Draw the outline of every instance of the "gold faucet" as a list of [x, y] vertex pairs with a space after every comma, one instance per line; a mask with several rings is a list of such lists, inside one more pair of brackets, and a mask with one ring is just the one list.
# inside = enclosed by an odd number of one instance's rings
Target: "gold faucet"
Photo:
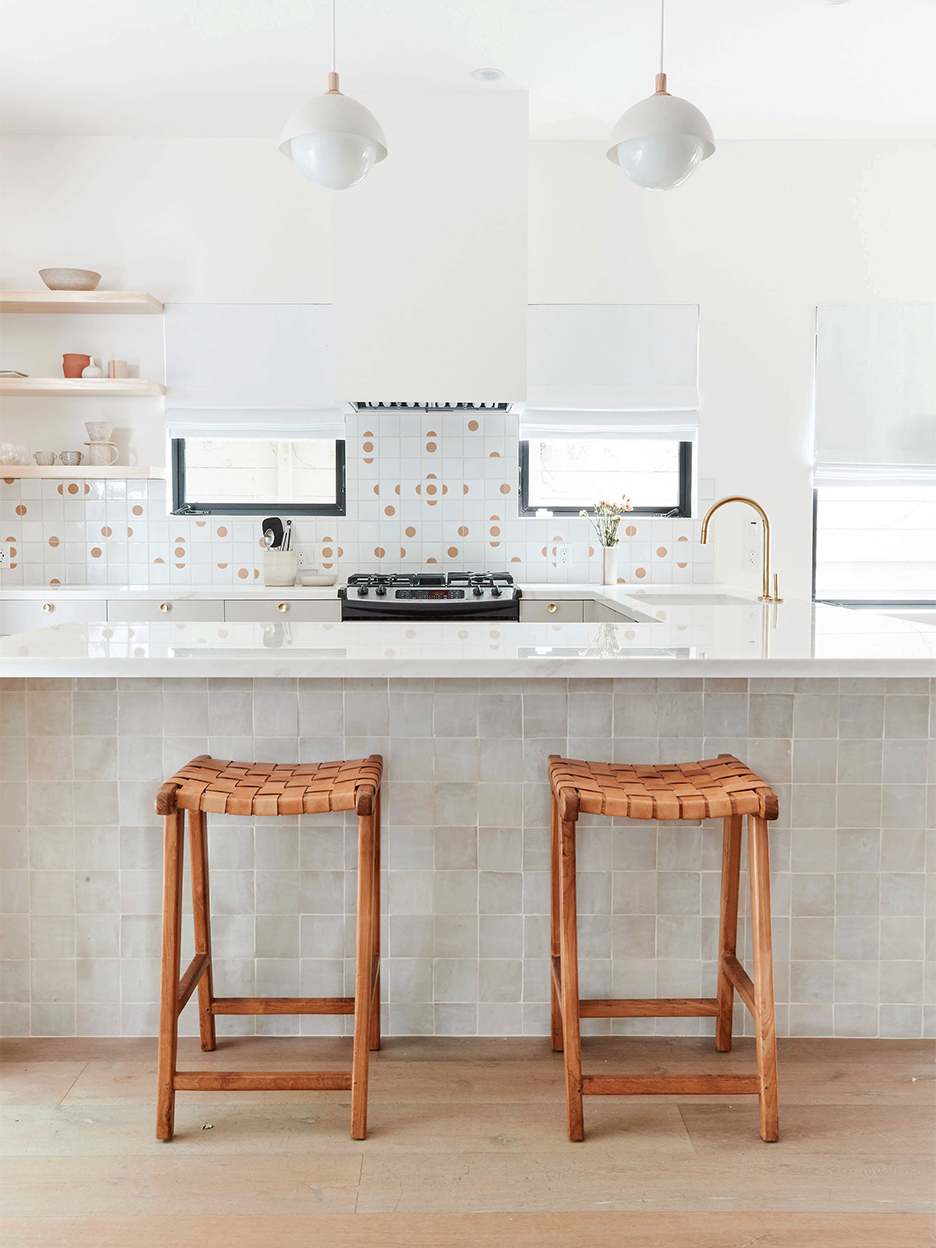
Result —
[[743, 496], [728, 496], [719, 500], [710, 507], [703, 518], [700, 539], [703, 544], [708, 543], [708, 531], [711, 518], [718, 509], [728, 503], [737, 502], [747, 504], [756, 511], [762, 520], [764, 532], [763, 557], [763, 592], [758, 600], [766, 603], [770, 602], [777, 603], [784, 601], [778, 595], [778, 577], [774, 573], [773, 582], [773, 593], [771, 593], [771, 543], [769, 518], [763, 508], [753, 499]]

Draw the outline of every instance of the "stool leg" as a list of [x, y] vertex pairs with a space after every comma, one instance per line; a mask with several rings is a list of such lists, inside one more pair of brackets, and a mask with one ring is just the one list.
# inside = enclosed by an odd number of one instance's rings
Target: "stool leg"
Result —
[[374, 881], [375, 856], [374, 851], [376, 816], [372, 813], [359, 816], [357, 915], [355, 966], [354, 1032], [352, 1070], [352, 1114], [351, 1135], [352, 1139], [364, 1139], [366, 1134], [369, 1040], [371, 1017]]
[[748, 838], [750, 865], [753, 965], [757, 1063], [761, 1082], [759, 1101], [761, 1137], [768, 1142], [778, 1141], [779, 1134], [777, 1072], [771, 925], [768, 828], [766, 820], [748, 816]]
[[213, 996], [213, 981], [211, 957], [209, 878], [206, 827], [206, 817], [203, 812], [190, 810], [188, 814], [188, 824], [190, 845], [195, 952], [208, 954], [208, 964], [198, 983], [198, 1004], [201, 1047], [202, 1051], [213, 1051], [216, 1046], [215, 1018], [211, 1011]]
[[380, 790], [376, 796], [375, 813], [374, 846], [373, 852], [374, 862], [373, 910], [372, 929], [372, 957], [376, 963], [376, 971], [371, 1008], [369, 1047], [373, 1052], [381, 1048], [380, 1021], [381, 1000], [380, 995], [380, 897], [381, 813]]
[[716, 1028], [716, 1047], [718, 1051], [729, 1052], [732, 1045], [732, 1019], [734, 999], [734, 988], [725, 971], [725, 959], [736, 955], [742, 830], [743, 816], [729, 816], [724, 819], [723, 848], [721, 874], [721, 890], [718, 981], [717, 989], [718, 1009]]
[[[550, 934], [550, 954], [551, 959], [560, 957], [560, 929], [559, 918], [560, 902], [559, 819], [558, 810], [554, 795], [550, 794], [551, 875]], [[562, 1018], [558, 994], [550, 966], [551, 1032], [552, 1051], [563, 1051]]]
[[575, 821], [560, 819], [560, 942], [563, 1039], [569, 1139], [580, 1142], [584, 1137], [578, 977]]
[[164, 840], [163, 932], [162, 943], [160, 1018], [158, 1052], [156, 1138], [166, 1141], [172, 1138], [174, 1127], [174, 1077], [176, 1069], [178, 1005], [180, 968], [184, 832], [183, 811], [174, 811], [165, 817]]

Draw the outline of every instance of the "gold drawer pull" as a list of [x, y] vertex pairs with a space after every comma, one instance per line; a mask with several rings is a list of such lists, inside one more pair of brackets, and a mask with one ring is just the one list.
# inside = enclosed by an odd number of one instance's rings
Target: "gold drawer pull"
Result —
[[553, 603], [549, 603], [547, 606], [547, 612], [554, 613], [557, 609], [557, 604]]
[[277, 605], [280, 612], [285, 612], [289, 610], [289, 604], [284, 602]]
[[167, 612], [171, 610], [171, 603], [165, 603], [160, 604], [160, 611]]
[[50, 603], [44, 603], [42, 607], [43, 611], [50, 612], [54, 610], [54, 604]]

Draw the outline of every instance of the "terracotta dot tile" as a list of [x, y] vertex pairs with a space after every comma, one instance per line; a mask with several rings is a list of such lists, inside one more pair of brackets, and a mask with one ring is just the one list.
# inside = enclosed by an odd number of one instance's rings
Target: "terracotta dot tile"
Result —
[[15, 507], [15, 513], [19, 516], [23, 516], [27, 514], [27, 510], [26, 505], [20, 504]]
[[625, 533], [629, 536], [634, 536], [637, 532], [637, 528], [633, 525], [628, 525], [625, 529]]
[[667, 554], [667, 548], [662, 546], [658, 547], [656, 552], [659, 557], [665, 557]]
[[386, 553], [385, 548], [381, 547], [375, 547], [374, 552], [375, 556], [379, 559], [384, 558]]
[[154, 564], [162, 564], [165, 562], [163, 558], [159, 557], [157, 557], [153, 559]]
[[646, 570], [640, 566], [639, 568], [635, 569], [635, 576], [639, 579], [643, 579], [646, 575]]
[[79, 486], [75, 483], [70, 483], [67, 488], [69, 493], [73, 494], [77, 494], [79, 491]]
[[384, 512], [388, 517], [392, 517], [395, 513], [396, 508], [391, 505], [385, 506]]
[[217, 536], [222, 538], [228, 536], [228, 529], [224, 526], [219, 526], [216, 532]]
[[689, 540], [687, 536], [683, 535], [677, 538], [677, 541], [681, 542], [685, 542]]
[[60, 543], [60, 539], [56, 536], [53, 536], [48, 539], [48, 543], [50, 547], [58, 547]]
[[436, 452], [437, 448], [437, 444], [434, 442], [427, 442], [426, 446], [426, 450], [428, 453], [432, 453]]
[[677, 566], [681, 569], [683, 569], [687, 567], [689, 565], [685, 562], [677, 562]]
[[498, 525], [492, 525], [489, 531], [490, 536], [495, 537], [500, 536], [501, 531]]
[[374, 449], [374, 445], [372, 441], [367, 441], [363, 443], [362, 449], [365, 453], [370, 454]]
[[103, 551], [98, 547], [93, 547], [90, 553], [93, 558], [101, 558]]
[[463, 495], [467, 495], [469, 492], [469, 485], [466, 483], [462, 485], [463, 491]]
[[505, 495], [511, 493], [511, 488], [510, 484], [505, 483], [500, 486], [500, 492]]
[[143, 507], [138, 504], [132, 507], [132, 515], [139, 516], [143, 514]]
[[450, 558], [457, 557], [458, 553], [458, 548], [453, 546], [448, 548], [447, 553]]
[[103, 526], [101, 530], [102, 536], [106, 538], [112, 536], [112, 529], [108, 526]]
[[203, 528], [201, 527], [206, 527], [207, 522], [205, 521], [196, 521], [196, 527]]
[[333, 549], [330, 547], [323, 547], [322, 552], [322, 556], [325, 558], [331, 558], [333, 554]]
[[184, 547], [180, 546], [175, 549], [174, 552], [177, 558], [184, 558], [186, 552]]
[[239, 568], [237, 574], [240, 579], [244, 579], [248, 578], [249, 574], [248, 569], [243, 567]]
[[411, 538], [416, 536], [416, 529], [412, 526], [408, 526], [404, 531], [406, 536]]
[[470, 420], [468, 423], [468, 429], [473, 432], [477, 431], [479, 427], [479, 422], [476, 420]]
[[464, 537], [468, 536], [469, 530], [467, 526], [461, 525], [457, 531], [459, 536]]
[[491, 453], [490, 451], [489, 457], [501, 457], [500, 452], [496, 451], [492, 451]]
[[216, 566], [220, 569], [226, 569], [228, 565], [227, 563], [218, 563]]
[[58, 578], [52, 578], [49, 582], [50, 585], [57, 585], [62, 584]]

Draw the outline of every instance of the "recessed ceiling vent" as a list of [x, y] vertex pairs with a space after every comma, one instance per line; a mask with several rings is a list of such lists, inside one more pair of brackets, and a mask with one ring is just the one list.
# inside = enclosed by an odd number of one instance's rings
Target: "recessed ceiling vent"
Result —
[[353, 411], [363, 413], [387, 413], [421, 411], [429, 413], [462, 412], [508, 412], [512, 405], [507, 402], [475, 403], [459, 402], [396, 401], [374, 402], [352, 402], [350, 405]]

